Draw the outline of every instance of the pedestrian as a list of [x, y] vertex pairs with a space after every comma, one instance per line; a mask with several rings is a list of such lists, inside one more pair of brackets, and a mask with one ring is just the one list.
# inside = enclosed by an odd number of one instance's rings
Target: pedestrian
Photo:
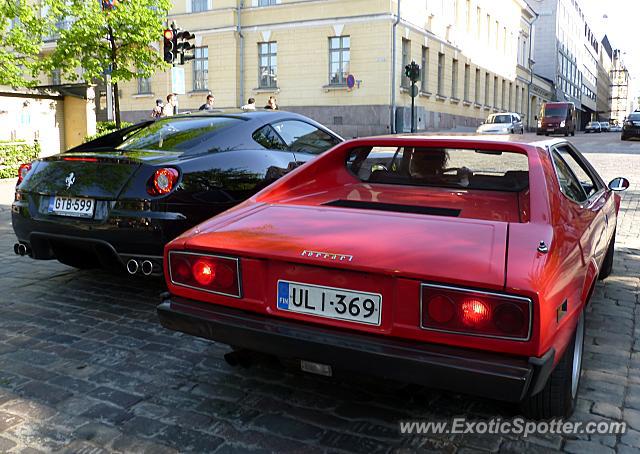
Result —
[[208, 94], [206, 98], [206, 100], [204, 104], [200, 106], [199, 110], [213, 111], [214, 110], [213, 105], [215, 100], [213, 95], [212, 94]]
[[264, 109], [273, 110], [278, 110], [278, 107], [276, 99], [274, 96], [270, 96], [268, 100], [267, 105], [265, 105]]
[[242, 106], [241, 108], [244, 110], [251, 110], [255, 111], [256, 109], [255, 98], [251, 97], [248, 99], [248, 103]]
[[163, 116], [173, 116], [174, 114], [174, 109], [176, 105], [177, 107], [177, 94], [173, 93], [171, 93], [166, 96], [167, 102], [163, 108]]
[[151, 116], [153, 118], [161, 118], [163, 115], [163, 103], [162, 99], [158, 99], [157, 98], [155, 107], [152, 109]]

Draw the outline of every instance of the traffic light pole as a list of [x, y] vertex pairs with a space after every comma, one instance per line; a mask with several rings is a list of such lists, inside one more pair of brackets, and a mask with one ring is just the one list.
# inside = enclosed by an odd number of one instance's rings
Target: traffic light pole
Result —
[[415, 81], [412, 81], [411, 94], [411, 131], [412, 133], [416, 132], [415, 113], [415, 96], [412, 95], [415, 93], [416, 86]]

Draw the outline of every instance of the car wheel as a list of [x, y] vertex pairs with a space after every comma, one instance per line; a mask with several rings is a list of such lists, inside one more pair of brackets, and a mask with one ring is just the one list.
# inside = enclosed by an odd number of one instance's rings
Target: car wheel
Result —
[[545, 133], [545, 136], [549, 136], [549, 133]]
[[575, 131], [574, 129], [571, 133], [571, 136], [575, 136]]
[[614, 229], [614, 233], [610, 242], [608, 246], [607, 251], [600, 270], [598, 278], [602, 280], [608, 277], [611, 273], [613, 269], [614, 254], [615, 248], [615, 244], [616, 232]]
[[564, 135], [565, 137], [569, 136], [569, 132], [565, 132]]
[[626, 136], [622, 135], [621, 138], [622, 141], [626, 141], [628, 138]]
[[581, 373], [585, 330], [584, 311], [580, 311], [577, 326], [571, 341], [565, 352], [548, 379], [543, 389], [534, 396], [530, 396], [523, 401], [522, 410], [525, 416], [532, 419], [548, 419], [554, 417], [569, 417], [575, 408]]

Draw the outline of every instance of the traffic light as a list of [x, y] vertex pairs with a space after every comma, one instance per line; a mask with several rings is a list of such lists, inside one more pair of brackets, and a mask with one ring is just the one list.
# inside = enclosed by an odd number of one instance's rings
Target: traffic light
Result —
[[177, 40], [174, 32], [170, 29], [165, 29], [163, 33], [164, 43], [164, 61], [168, 63], [173, 64], [176, 59], [176, 42]]
[[195, 39], [195, 35], [188, 31], [184, 30], [177, 33], [176, 39], [177, 43], [176, 49], [177, 53], [180, 57], [180, 64], [184, 64], [186, 61], [193, 60], [196, 56], [192, 53], [187, 53], [194, 50], [196, 46], [189, 41]]
[[418, 64], [413, 61], [411, 63], [405, 66], [405, 76], [410, 79], [412, 83], [413, 83], [417, 82], [420, 78], [420, 68]]

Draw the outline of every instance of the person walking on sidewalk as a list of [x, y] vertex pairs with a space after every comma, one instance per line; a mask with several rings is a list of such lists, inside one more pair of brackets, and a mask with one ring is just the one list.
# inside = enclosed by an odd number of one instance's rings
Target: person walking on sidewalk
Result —
[[177, 96], [175, 93], [171, 93], [166, 96], [167, 102], [163, 108], [163, 116], [173, 116], [174, 114], [174, 109], [176, 105], [177, 107]]
[[242, 106], [241, 108], [248, 111], [251, 110], [255, 111], [256, 109], [255, 98], [251, 97], [248, 99], [248, 103]]
[[200, 106], [199, 110], [209, 111], [213, 111], [214, 109], [213, 105], [215, 100], [213, 95], [212, 94], [208, 94], [206, 98], [206, 102], [202, 105]]
[[276, 100], [277, 99], [273, 96], [270, 96], [268, 100], [267, 105], [265, 105], [264, 109], [271, 110], [278, 110], [278, 106]]
[[163, 115], [163, 104], [162, 99], [158, 99], [157, 98], [155, 107], [152, 109], [151, 116], [153, 118], [161, 118]]

